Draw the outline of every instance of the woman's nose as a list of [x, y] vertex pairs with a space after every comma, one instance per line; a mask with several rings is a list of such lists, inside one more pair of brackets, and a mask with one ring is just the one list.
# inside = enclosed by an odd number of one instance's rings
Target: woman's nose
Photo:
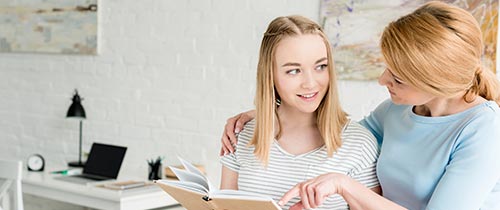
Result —
[[391, 79], [389, 73], [387, 69], [385, 69], [383, 73], [382, 73], [378, 79], [378, 83], [383, 86], [392, 87]]
[[302, 82], [302, 83], [301, 87], [305, 89], [311, 89], [315, 87], [316, 81], [312, 72], [310, 71], [305, 71], [303, 75]]

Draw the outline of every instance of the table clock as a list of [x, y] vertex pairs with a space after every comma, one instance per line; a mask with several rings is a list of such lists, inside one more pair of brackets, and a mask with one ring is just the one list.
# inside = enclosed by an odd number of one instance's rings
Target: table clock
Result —
[[42, 156], [38, 154], [32, 154], [34, 155], [30, 155], [27, 162], [27, 167], [29, 171], [43, 171], [44, 169], [45, 164], [45, 160], [44, 160], [43, 156]]

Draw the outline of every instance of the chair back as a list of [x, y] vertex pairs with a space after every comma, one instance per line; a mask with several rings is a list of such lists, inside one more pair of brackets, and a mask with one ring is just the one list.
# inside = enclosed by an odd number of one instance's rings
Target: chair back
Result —
[[0, 209], [7, 210], [23, 210], [23, 204], [21, 183], [22, 177], [22, 161], [16, 161], [4, 160], [0, 159]]

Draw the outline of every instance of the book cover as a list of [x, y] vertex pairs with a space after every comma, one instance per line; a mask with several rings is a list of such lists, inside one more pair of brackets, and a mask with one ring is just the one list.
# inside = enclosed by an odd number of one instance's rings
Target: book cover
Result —
[[220, 190], [214, 187], [205, 175], [190, 163], [180, 158], [179, 158], [185, 170], [172, 167], [170, 168], [179, 180], [156, 180], [155, 183], [159, 185], [162, 189], [175, 199], [185, 208], [189, 210], [256, 210], [281, 210], [281, 208], [269, 197], [257, 194], [235, 190]]

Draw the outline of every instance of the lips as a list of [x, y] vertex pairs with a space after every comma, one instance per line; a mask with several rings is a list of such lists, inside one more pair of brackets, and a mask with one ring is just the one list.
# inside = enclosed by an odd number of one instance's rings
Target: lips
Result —
[[312, 93], [302, 94], [298, 94], [296, 95], [303, 99], [309, 101], [309, 100], [313, 100], [318, 94], [318, 92], [316, 92]]

